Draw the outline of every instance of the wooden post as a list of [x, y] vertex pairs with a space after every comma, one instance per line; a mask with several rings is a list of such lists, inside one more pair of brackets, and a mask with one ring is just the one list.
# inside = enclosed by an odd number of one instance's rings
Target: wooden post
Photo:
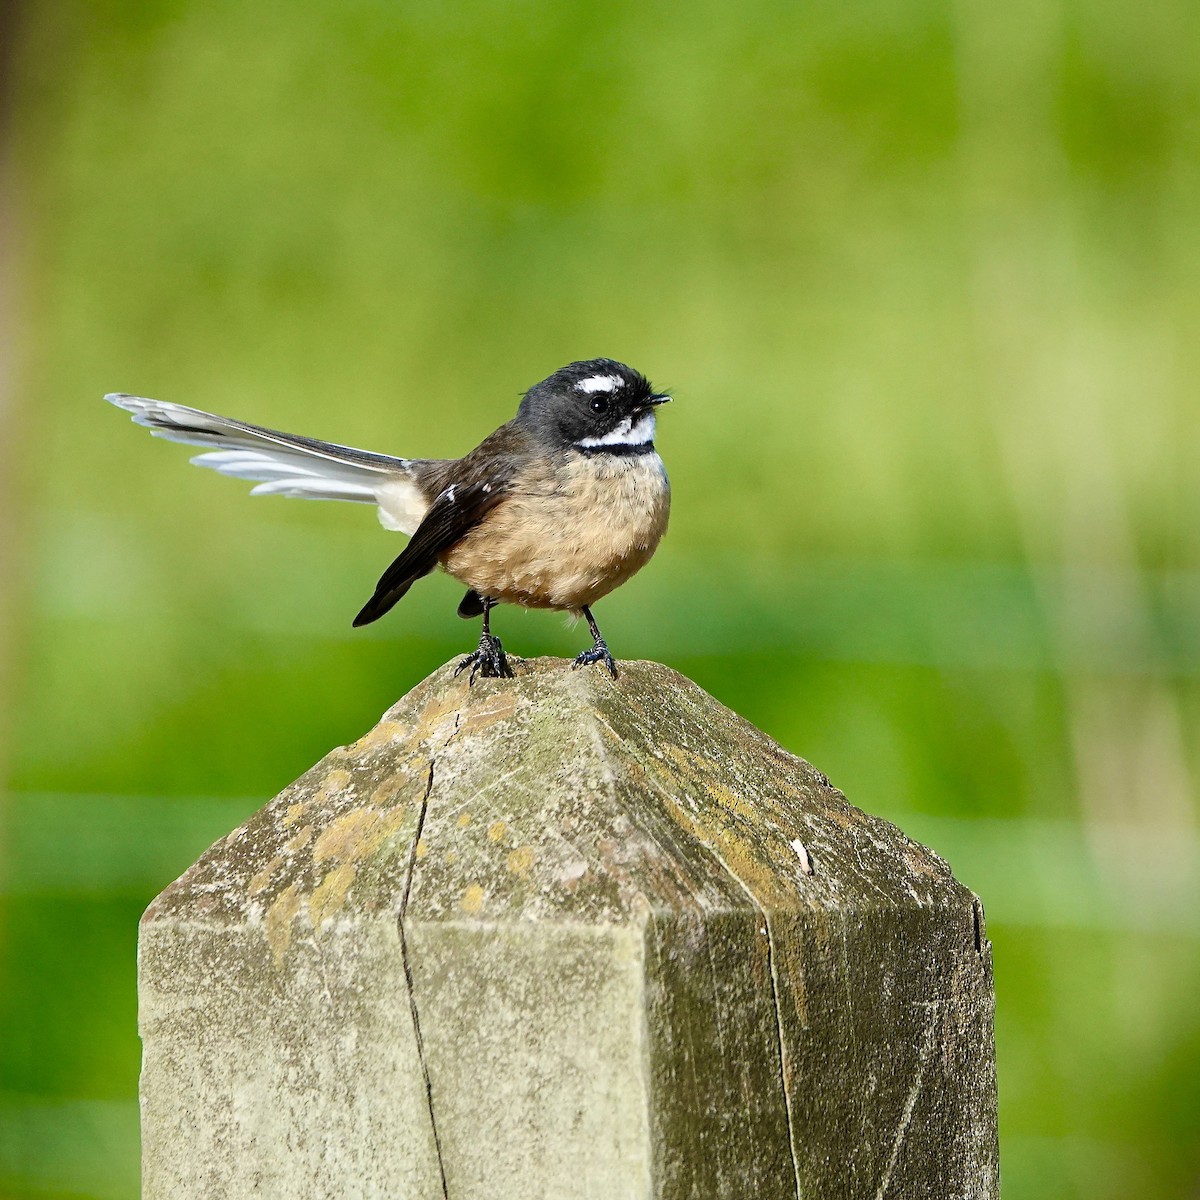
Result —
[[395, 1197], [464, 1200], [773, 1200], [998, 1197], [991, 963], [979, 903], [942, 861], [889, 824], [855, 809], [823, 777], [676, 673], [653, 663], [623, 663], [621, 679], [537, 659], [510, 680], [467, 683], [444, 667], [410, 693], [365, 738], [332, 753], [203, 857], [152, 904], [141, 923], [140, 960], [144, 1197]]

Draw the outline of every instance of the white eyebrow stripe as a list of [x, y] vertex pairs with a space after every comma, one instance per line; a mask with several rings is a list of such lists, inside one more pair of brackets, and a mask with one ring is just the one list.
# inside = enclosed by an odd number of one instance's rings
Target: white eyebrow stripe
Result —
[[583, 448], [593, 448], [607, 446], [638, 446], [653, 443], [656, 423], [654, 413], [646, 413], [634, 424], [631, 417], [625, 417], [611, 432], [599, 437], [589, 437], [581, 439], [576, 445]]
[[585, 393], [592, 393], [601, 391], [612, 392], [623, 386], [624, 381], [620, 376], [612, 375], [597, 375], [582, 380], [575, 384], [575, 389]]

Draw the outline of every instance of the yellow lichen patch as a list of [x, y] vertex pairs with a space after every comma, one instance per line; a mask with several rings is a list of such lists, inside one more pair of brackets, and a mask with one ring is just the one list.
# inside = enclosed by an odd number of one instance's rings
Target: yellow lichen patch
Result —
[[352, 857], [358, 857], [357, 848], [376, 824], [379, 817], [378, 810], [370, 808], [356, 808], [338, 817], [321, 833], [314, 846], [312, 854], [314, 861], [321, 862], [330, 858], [346, 859]]
[[467, 827], [471, 822], [472, 818], [469, 813], [464, 812], [459, 815], [457, 819], [457, 823], [458, 827], [463, 828]]
[[525, 846], [512, 851], [507, 858], [507, 865], [510, 872], [523, 878], [527, 876], [535, 860], [535, 853], [532, 847]]
[[448, 688], [447, 694], [432, 696], [418, 716], [414, 736], [419, 740], [424, 740], [436, 734], [452, 732], [454, 719], [456, 718], [461, 706], [461, 697], [453, 694]]
[[664, 748], [667, 755], [689, 776], [696, 774], [698, 769], [709, 764], [703, 757], [678, 746], [668, 744]]
[[382, 811], [365, 807], [352, 810], [335, 819], [319, 836], [313, 848], [312, 857], [315, 862], [336, 859], [346, 862], [359, 860], [376, 852], [386, 840], [404, 827], [407, 817], [406, 810], [402, 807]]
[[699, 779], [692, 759], [677, 748], [667, 746], [666, 751], [667, 757], [652, 760], [645, 765], [661, 781], [668, 791], [676, 793], [685, 787], [695, 787], [699, 784], [708, 783], [707, 779]]
[[487, 829], [487, 837], [494, 842], [499, 842], [505, 835], [507, 831], [507, 824], [502, 820], [496, 820], [489, 825]]
[[408, 732], [407, 727], [399, 722], [391, 720], [384, 720], [358, 740], [349, 748], [356, 756], [382, 748], [394, 742], [402, 740]]
[[314, 927], [319, 927], [324, 920], [342, 906], [356, 873], [356, 867], [351, 861], [340, 865], [328, 873], [313, 891], [309, 901], [309, 913]]
[[768, 855], [730, 829], [716, 831], [713, 841], [723, 861], [734, 876], [742, 882], [760, 904], [769, 909], [795, 906], [797, 899], [795, 892], [781, 876], [777, 866], [768, 860]]
[[402, 806], [382, 813], [379, 818], [375, 839], [376, 843], [381, 843], [404, 828], [408, 821], [409, 812]]
[[764, 849], [741, 837], [723, 813], [701, 815], [688, 812], [671, 795], [662, 792], [668, 813], [679, 824], [700, 841], [714, 850], [726, 867], [750, 892], [758, 903], [768, 908], [793, 905], [797, 897], [779, 876], [776, 867], [770, 863]]
[[460, 907], [469, 914], [476, 914], [480, 912], [484, 903], [485, 895], [483, 887], [478, 884], [471, 884], [466, 890], [460, 902]]
[[247, 887], [247, 896], [255, 896], [267, 886], [272, 876], [284, 860], [280, 856], [275, 856], [251, 878]]
[[497, 692], [487, 697], [476, 706], [471, 708], [461, 726], [463, 732], [474, 732], [485, 728], [512, 715], [517, 706], [517, 695], [515, 691]]
[[284, 846], [285, 853], [294, 853], [304, 847], [312, 840], [313, 832], [313, 827], [310, 825], [304, 825]]
[[291, 883], [268, 908], [265, 919], [265, 932], [277, 967], [281, 966], [291, 939], [292, 922], [299, 910], [301, 899], [295, 883]]
[[351, 784], [352, 776], [347, 770], [336, 768], [327, 773], [320, 786], [313, 797], [313, 802], [320, 803], [340, 794]]
[[723, 784], [712, 782], [707, 782], [704, 789], [721, 807], [748, 819], [753, 819], [754, 811], [744, 798], [739, 796]]
[[446, 864], [451, 865], [457, 861], [458, 855], [456, 851], [452, 849], [446, 851], [444, 858]]
[[422, 859], [426, 856], [428, 849], [424, 839], [418, 839], [414, 851], [416, 859]]
[[298, 822], [303, 816], [307, 805], [303, 802], [290, 805], [287, 810], [282, 822], [283, 825], [289, 827]]
[[374, 789], [369, 798], [369, 803], [373, 806], [382, 808], [390, 806], [396, 802], [398, 795], [411, 778], [407, 772], [402, 771], [392, 774]]

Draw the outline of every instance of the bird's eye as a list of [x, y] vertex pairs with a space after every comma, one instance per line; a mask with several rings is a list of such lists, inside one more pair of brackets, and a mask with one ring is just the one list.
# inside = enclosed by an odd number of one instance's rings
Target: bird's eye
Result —
[[600, 414], [607, 412], [610, 406], [610, 402], [608, 398], [603, 396], [594, 396], [590, 402], [590, 406], [593, 412]]

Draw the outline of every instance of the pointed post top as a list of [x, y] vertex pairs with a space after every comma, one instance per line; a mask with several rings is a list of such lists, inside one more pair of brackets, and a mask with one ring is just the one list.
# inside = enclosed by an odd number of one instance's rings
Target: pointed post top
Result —
[[626, 662], [616, 682], [600, 671], [574, 671], [561, 659], [535, 659], [520, 666], [515, 679], [466, 681], [446, 665], [409, 692], [361, 739], [330, 754], [206, 854], [151, 905], [146, 921], [187, 913], [194, 918], [261, 919], [281, 953], [295, 926], [316, 928], [351, 911], [393, 913], [410, 897], [421, 916], [498, 921], [546, 918], [604, 922], [635, 920], [648, 910], [688, 902], [708, 906], [812, 909], [940, 903], [966, 894], [943, 861], [889, 823], [853, 807], [816, 768], [790, 753], [678, 673], [652, 662]]

